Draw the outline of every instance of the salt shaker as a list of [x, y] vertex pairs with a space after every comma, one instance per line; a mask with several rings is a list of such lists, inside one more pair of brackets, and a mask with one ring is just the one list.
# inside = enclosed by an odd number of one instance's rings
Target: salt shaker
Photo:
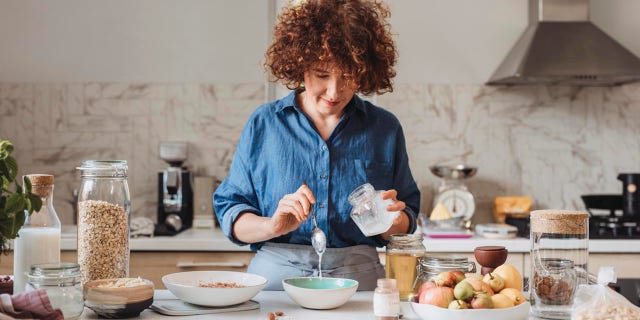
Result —
[[374, 320], [398, 320], [400, 313], [400, 302], [399, 293], [395, 279], [382, 278], [377, 280], [377, 287], [374, 292], [373, 302], [374, 316]]

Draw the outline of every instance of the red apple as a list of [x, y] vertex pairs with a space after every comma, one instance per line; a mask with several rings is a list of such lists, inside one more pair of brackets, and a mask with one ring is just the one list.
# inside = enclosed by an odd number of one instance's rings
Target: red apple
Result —
[[456, 277], [455, 284], [456, 284], [460, 282], [466, 278], [465, 274], [460, 270], [454, 270], [450, 272]]
[[419, 297], [419, 303], [428, 304], [434, 305], [443, 308], [448, 308], [449, 305], [454, 299], [453, 289], [449, 287], [433, 287], [425, 290]]
[[456, 275], [451, 273], [452, 272], [444, 271], [446, 272], [441, 272], [437, 274], [434, 280], [435, 283], [439, 286], [444, 286], [453, 288], [455, 284], [457, 279]]
[[493, 302], [491, 298], [488, 294], [484, 293], [478, 293], [472, 300], [470, 304], [473, 309], [492, 309], [493, 307]]
[[419, 287], [417, 294], [418, 297], [420, 297], [421, 293], [425, 291], [425, 290], [430, 288], [435, 287], [437, 286], [435, 282], [433, 281], [428, 281], [424, 283]]

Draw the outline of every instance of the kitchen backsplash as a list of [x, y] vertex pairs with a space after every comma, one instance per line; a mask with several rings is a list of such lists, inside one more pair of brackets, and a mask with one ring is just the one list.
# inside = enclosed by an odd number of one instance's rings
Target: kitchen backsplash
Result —
[[[440, 181], [427, 168], [436, 163], [464, 163], [479, 167], [478, 174], [467, 182], [479, 204], [474, 219], [477, 223], [491, 221], [492, 197], [506, 195], [532, 195], [535, 208], [584, 209], [579, 195], [591, 193], [621, 193], [621, 183], [615, 179], [619, 172], [640, 172], [640, 84], [609, 88], [579, 88], [544, 86], [532, 87], [489, 87], [481, 85], [398, 85], [393, 93], [371, 98], [374, 102], [392, 111], [400, 120], [404, 128], [412, 171], [422, 191], [422, 212], [430, 212], [434, 190]], [[54, 196], [56, 209], [64, 224], [73, 222], [72, 191], [79, 187], [79, 172], [75, 169], [84, 159], [126, 159], [128, 163], [133, 216], [156, 217], [157, 172], [167, 166], [158, 157], [158, 142], [165, 140], [184, 140], [190, 143], [187, 164], [196, 174], [224, 178], [232, 160], [235, 147], [245, 121], [254, 109], [266, 100], [264, 82], [238, 84], [88, 83], [58, 84], [0, 83], [0, 136], [12, 140], [21, 173], [50, 173], [56, 176]]]

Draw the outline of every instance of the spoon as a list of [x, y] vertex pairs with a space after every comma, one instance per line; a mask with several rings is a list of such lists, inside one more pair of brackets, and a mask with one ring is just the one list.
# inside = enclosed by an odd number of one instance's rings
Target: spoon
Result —
[[[312, 230], [312, 234], [311, 239], [312, 245], [318, 255], [322, 255], [326, 249], [326, 236], [322, 229], [318, 227], [316, 218], [313, 205], [310, 208], [310, 213], [312, 217], [314, 225], [314, 229]], [[307, 185], [306, 181], [302, 181], [304, 185]]]
[[314, 224], [314, 228], [312, 232], [312, 238], [311, 236], [312, 245], [316, 252], [320, 255], [324, 253], [326, 249], [326, 236], [322, 229], [318, 228], [316, 217], [314, 212], [313, 205], [310, 209], [310, 213], [312, 216]]

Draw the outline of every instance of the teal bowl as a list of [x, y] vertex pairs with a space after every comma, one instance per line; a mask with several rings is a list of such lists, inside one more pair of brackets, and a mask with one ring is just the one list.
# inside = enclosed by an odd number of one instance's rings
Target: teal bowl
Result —
[[340, 278], [299, 277], [295, 278], [287, 278], [282, 281], [283, 287], [288, 296], [299, 305], [305, 308], [322, 310], [327, 309], [333, 309], [344, 305], [353, 295], [356, 291], [359, 284], [356, 280]]

